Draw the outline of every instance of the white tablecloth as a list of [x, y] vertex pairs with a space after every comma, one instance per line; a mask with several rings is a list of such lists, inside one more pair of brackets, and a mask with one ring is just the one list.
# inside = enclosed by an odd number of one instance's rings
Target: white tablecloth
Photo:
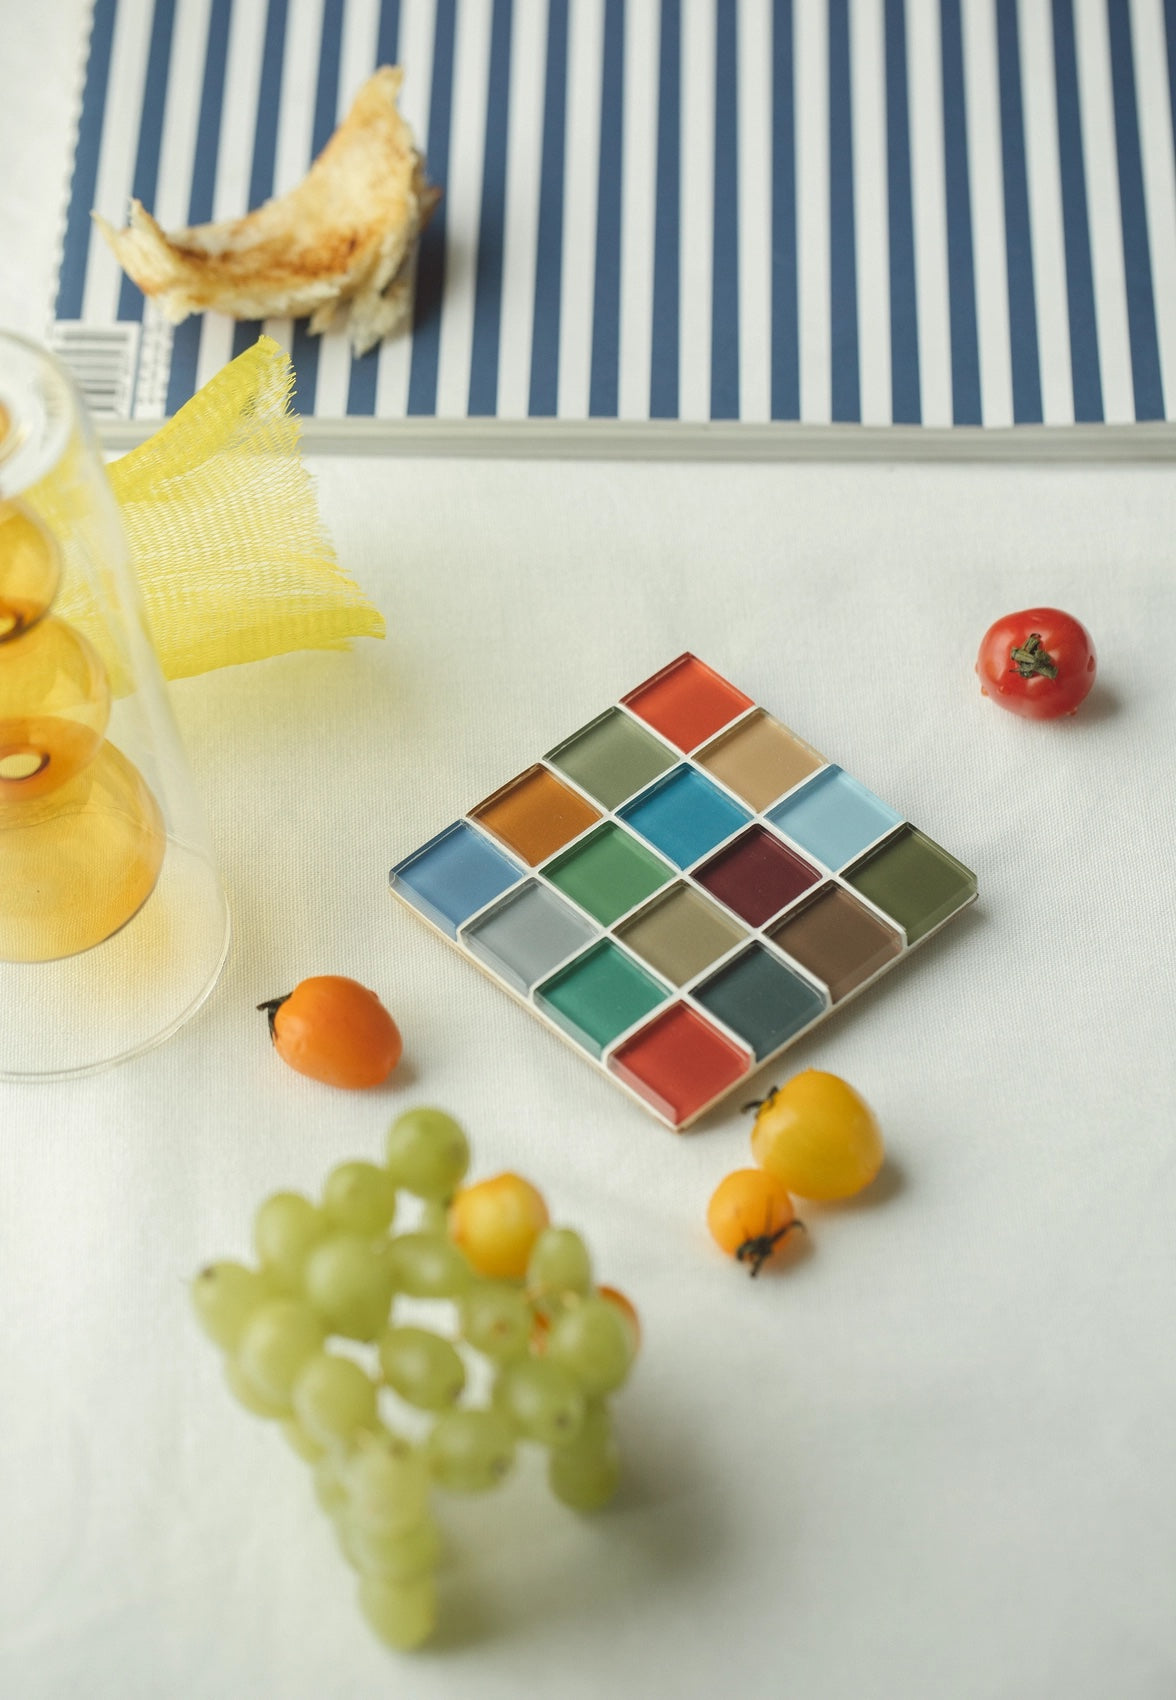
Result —
[[[1169, 469], [560, 464], [338, 459], [314, 465], [340, 557], [388, 616], [389, 638], [343, 655], [296, 656], [179, 685], [173, 698], [212, 821], [236, 936], [222, 984], [202, 1015], [163, 1049], [91, 1081], [0, 1090], [0, 1690], [13, 1700], [367, 1700], [371, 1696], [799, 1696], [806, 1700], [1169, 1699], [1176, 1688], [1176, 1353], [1173, 989], [1173, 481]], [[842, 1073], [876, 1106], [893, 1158], [884, 1183], [854, 1208], [807, 1211], [813, 1252], [784, 1275], [751, 1282], [708, 1242], [704, 1206], [721, 1176], [748, 1160], [747, 1123], [732, 1106], [680, 1138], [662, 1130], [392, 902], [389, 864], [680, 650], [692, 647], [978, 870], [980, 905], [787, 1058]], [[270, 1189], [315, 1186], [339, 1158], [378, 1155], [388, 1117], [417, 1101], [445, 1105], [468, 1124], [480, 1175], [513, 1166], [532, 1177], [641, 1309], [647, 1345], [617, 1409], [628, 1474], [616, 1508], [584, 1521], [553, 1504], [531, 1468], [494, 1498], [452, 1504], [444, 1631], [434, 1650], [397, 1661], [369, 1637], [302, 1464], [231, 1402], [187, 1307], [186, 1280], [207, 1256], [246, 1253], [253, 1206]], [[372, 984], [403, 1026], [407, 1058], [390, 1090], [334, 1093], [282, 1068], [253, 1006], [310, 973], [335, 971]], [[1032, 726], [982, 701], [970, 668], [981, 632], [998, 613], [1034, 602], [1070, 607], [1094, 632], [1102, 664], [1097, 692], [1073, 722]], [[4, 245], [25, 202], [4, 184]], [[43, 223], [26, 256], [30, 279], [45, 270]], [[21, 10], [13, 65], [34, 40]]]

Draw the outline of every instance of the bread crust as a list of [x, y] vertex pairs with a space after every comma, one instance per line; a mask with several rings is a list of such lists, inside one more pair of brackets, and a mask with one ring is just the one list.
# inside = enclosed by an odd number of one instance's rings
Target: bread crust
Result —
[[427, 182], [424, 161], [396, 104], [404, 75], [399, 67], [379, 68], [360, 89], [348, 113], [299, 185], [240, 218], [166, 232], [139, 201], [131, 200], [128, 228], [118, 231], [97, 213], [91, 214], [124, 270], [172, 323], [211, 309], [242, 319], [311, 316], [310, 330], [318, 335], [345, 305], [351, 304], [349, 328], [355, 352], [362, 353], [404, 320], [411, 305], [411, 255], [441, 193]]

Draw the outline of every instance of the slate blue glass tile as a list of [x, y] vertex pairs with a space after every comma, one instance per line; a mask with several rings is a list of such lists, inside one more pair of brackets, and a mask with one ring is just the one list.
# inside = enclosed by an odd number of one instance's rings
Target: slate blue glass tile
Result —
[[459, 820], [391, 870], [390, 882], [405, 899], [454, 938], [464, 920], [522, 879], [522, 869], [468, 823]]

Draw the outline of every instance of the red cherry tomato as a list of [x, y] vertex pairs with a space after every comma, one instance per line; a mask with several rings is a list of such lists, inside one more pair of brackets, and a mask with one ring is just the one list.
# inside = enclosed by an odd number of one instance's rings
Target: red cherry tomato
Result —
[[1096, 659], [1092, 640], [1083, 626], [1070, 615], [1052, 608], [1034, 608], [1005, 616], [990, 627], [982, 641], [976, 666], [983, 693], [1010, 711], [1024, 717], [1041, 720], [1073, 714], [1089, 692], [1095, 680]]

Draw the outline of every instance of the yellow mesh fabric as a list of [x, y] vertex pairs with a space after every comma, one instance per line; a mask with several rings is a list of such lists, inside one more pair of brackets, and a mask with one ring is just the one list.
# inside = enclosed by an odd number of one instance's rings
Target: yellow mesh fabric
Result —
[[[159, 432], [107, 468], [130, 544], [150, 630], [165, 677], [174, 679], [300, 649], [345, 649], [354, 636], [383, 637], [384, 619], [339, 566], [298, 449], [299, 421], [290, 408], [294, 377], [288, 355], [265, 336], [221, 370]], [[65, 591], [56, 610], [66, 618], [84, 616], [84, 608], [70, 609]]]

